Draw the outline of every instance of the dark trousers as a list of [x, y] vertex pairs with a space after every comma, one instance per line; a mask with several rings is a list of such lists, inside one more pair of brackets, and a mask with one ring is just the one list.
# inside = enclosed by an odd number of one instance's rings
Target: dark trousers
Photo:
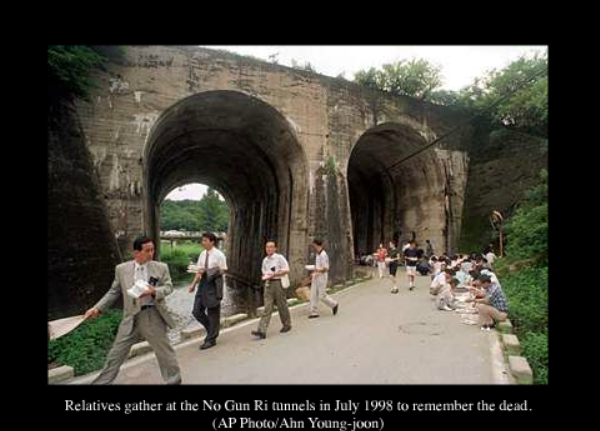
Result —
[[196, 294], [192, 315], [203, 325], [206, 330], [207, 335], [205, 339], [206, 342], [216, 341], [220, 331], [220, 303], [217, 307], [206, 308], [202, 302], [200, 295]]

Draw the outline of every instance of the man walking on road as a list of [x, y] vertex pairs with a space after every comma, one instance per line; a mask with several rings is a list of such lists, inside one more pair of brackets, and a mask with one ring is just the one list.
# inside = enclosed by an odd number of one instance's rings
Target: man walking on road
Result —
[[201, 350], [207, 349], [216, 345], [216, 340], [220, 331], [220, 307], [223, 296], [223, 275], [227, 270], [226, 258], [223, 252], [215, 247], [216, 237], [213, 233], [204, 233], [202, 236], [202, 244], [205, 249], [200, 255], [197, 264], [200, 268], [198, 273], [192, 282], [189, 288], [190, 293], [194, 292], [199, 281], [200, 283], [195, 298], [192, 314], [205, 327], [207, 335], [204, 342], [200, 347]]
[[320, 300], [332, 309], [333, 315], [336, 315], [338, 311], [339, 305], [334, 299], [327, 295], [326, 288], [328, 279], [329, 263], [328, 256], [324, 249], [322, 240], [316, 239], [311, 243], [316, 253], [316, 261], [315, 268], [311, 275], [312, 279], [311, 285], [310, 306], [310, 313], [309, 318], [319, 318], [318, 305], [319, 300]]
[[[152, 239], [141, 235], [135, 239], [133, 245], [134, 259], [117, 265], [115, 271], [115, 278], [110, 289], [97, 304], [85, 313], [86, 318], [94, 318], [106, 310], [120, 298], [123, 298], [123, 317], [112, 348], [109, 352], [104, 367], [92, 384], [111, 384], [116, 378], [123, 363], [127, 358], [132, 346], [144, 339], [148, 342], [154, 351], [159, 364], [162, 377], [168, 384], [181, 384], [181, 375], [176, 355], [167, 335], [168, 328], [175, 328], [176, 325], [165, 304], [165, 299], [172, 291], [172, 284], [168, 266], [164, 263], [152, 260], [154, 255], [154, 244]], [[147, 291], [137, 298], [132, 297], [127, 291], [139, 280], [147, 283]]]
[[[276, 245], [275, 241], [268, 241], [265, 247], [267, 255], [263, 260], [262, 265], [262, 278], [265, 282], [264, 295], [264, 313], [259, 323], [257, 330], [250, 333], [255, 336], [261, 339], [265, 339], [267, 331], [269, 325], [274, 304], [276, 304], [282, 325], [280, 332], [285, 333], [291, 330], [291, 319], [286, 297], [286, 290], [289, 286], [289, 279], [285, 280], [289, 273], [289, 264], [283, 255], [276, 253]], [[286, 286], [285, 288], [282, 283], [282, 278], [284, 278]]]

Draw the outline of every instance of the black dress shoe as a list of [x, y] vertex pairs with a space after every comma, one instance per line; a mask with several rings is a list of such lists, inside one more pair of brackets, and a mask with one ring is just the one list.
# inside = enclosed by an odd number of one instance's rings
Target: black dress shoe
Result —
[[318, 315], [312, 314], [307, 317], [310, 319], [319, 318], [320, 316]]
[[280, 332], [283, 333], [289, 332], [291, 330], [291, 326], [285, 326], [281, 328]]
[[216, 341], [212, 340], [214, 341], [206, 341], [200, 346], [200, 350], [204, 350], [212, 347], [216, 345]]
[[252, 331], [251, 334], [261, 339], [265, 339], [266, 338], [266, 334], [262, 332], [258, 331]]
[[335, 315], [336, 315], [338, 311], [339, 305], [340, 304], [336, 304], [333, 308], [332, 311], [334, 316]]

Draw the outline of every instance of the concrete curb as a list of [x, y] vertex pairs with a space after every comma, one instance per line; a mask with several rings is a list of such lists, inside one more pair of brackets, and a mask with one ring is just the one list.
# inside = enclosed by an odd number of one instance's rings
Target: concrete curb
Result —
[[[221, 319], [221, 324], [223, 329], [233, 330], [244, 326], [260, 319], [264, 310], [264, 306], [257, 308], [258, 317], [252, 318], [247, 313], [241, 313]], [[135, 363], [144, 361], [154, 355], [154, 353], [147, 341], [135, 344], [132, 348], [127, 359], [122, 366], [128, 365], [131, 366]], [[197, 327], [187, 328], [180, 331], [181, 341], [173, 345], [174, 349], [182, 348], [193, 342], [198, 338], [206, 334], [205, 328], [202, 326]], [[59, 367], [62, 368], [71, 368], [71, 374], [58, 381], [62, 384], [86, 384], [99, 373], [99, 370], [85, 375], [74, 377], [74, 373], [72, 367]], [[296, 298], [289, 298], [287, 301], [290, 308], [300, 308], [308, 305], [308, 301], [303, 301]], [[365, 282], [370, 280], [370, 278], [362, 278], [344, 288], [336, 291], [332, 295], [345, 292]], [[277, 312], [277, 308], [274, 307], [273, 313]], [[227, 322], [227, 326], [224, 326], [224, 322]], [[242, 321], [247, 324], [241, 325]], [[50, 371], [49, 373], [49, 383], [50, 381]]]
[[48, 370], [48, 384], [54, 384], [64, 382], [74, 377], [74, 369], [69, 366], [61, 366], [56, 368]]
[[529, 385], [533, 384], [533, 373], [531, 368], [526, 358], [519, 356], [509, 355], [508, 358], [510, 371], [513, 376], [518, 384], [522, 384]]
[[522, 384], [529, 385], [533, 384], [533, 372], [526, 358], [520, 355], [521, 353], [521, 346], [517, 336], [513, 334], [513, 326], [508, 318], [506, 321], [499, 323], [497, 327], [501, 337], [501, 340], [510, 373], [517, 384]]

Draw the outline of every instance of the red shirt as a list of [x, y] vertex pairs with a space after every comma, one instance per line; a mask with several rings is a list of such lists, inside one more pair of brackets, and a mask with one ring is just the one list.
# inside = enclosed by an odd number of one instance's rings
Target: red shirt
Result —
[[385, 261], [385, 259], [387, 255], [387, 250], [384, 248], [380, 248], [379, 250], [378, 248], [376, 259], [379, 261]]

